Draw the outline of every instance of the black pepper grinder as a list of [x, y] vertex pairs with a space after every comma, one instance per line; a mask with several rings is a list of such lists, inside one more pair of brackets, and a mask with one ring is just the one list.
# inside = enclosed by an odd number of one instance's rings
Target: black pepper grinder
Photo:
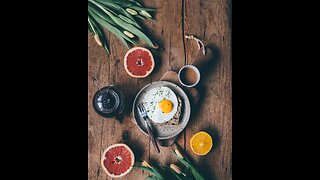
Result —
[[92, 79], [97, 87], [98, 87], [98, 91], [95, 94], [93, 98], [93, 107], [96, 113], [105, 118], [115, 118], [120, 122], [122, 122], [124, 117], [125, 99], [124, 94], [117, 88], [113, 85], [102, 87], [98, 80], [94, 77], [92, 77]]

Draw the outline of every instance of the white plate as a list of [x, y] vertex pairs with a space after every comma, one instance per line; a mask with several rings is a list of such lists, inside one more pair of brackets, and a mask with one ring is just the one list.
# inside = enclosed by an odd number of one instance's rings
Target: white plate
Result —
[[134, 100], [133, 105], [133, 116], [135, 120], [137, 123], [138, 127], [143, 133], [147, 135], [147, 131], [144, 122], [143, 118], [139, 115], [137, 108], [137, 104], [143, 102], [143, 98], [142, 94], [153, 88], [163, 86], [170, 88], [175, 94], [181, 98], [182, 102], [182, 106], [180, 119], [178, 125], [162, 125], [155, 123], [151, 120], [149, 121], [155, 134], [157, 134], [155, 136], [159, 139], [168, 139], [177, 136], [186, 126], [189, 120], [191, 112], [190, 102], [187, 95], [186, 94], [179, 86], [170, 82], [164, 81], [157, 81], [146, 85], [138, 92]]

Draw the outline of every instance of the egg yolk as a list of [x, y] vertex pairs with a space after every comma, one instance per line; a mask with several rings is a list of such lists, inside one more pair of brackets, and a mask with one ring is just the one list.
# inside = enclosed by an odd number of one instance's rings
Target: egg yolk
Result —
[[173, 104], [170, 100], [164, 99], [160, 101], [159, 106], [163, 113], [169, 113], [171, 112], [173, 108]]

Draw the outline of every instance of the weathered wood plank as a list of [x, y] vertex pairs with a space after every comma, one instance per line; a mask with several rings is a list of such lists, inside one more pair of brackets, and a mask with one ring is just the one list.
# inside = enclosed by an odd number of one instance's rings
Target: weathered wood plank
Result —
[[[187, 144], [187, 150], [196, 163], [201, 165], [202, 169], [207, 169], [204, 173], [208, 178], [215, 179], [232, 179], [232, 173], [231, 169], [232, 163], [232, 144], [231, 101], [231, 30], [229, 13], [231, 6], [229, 0], [186, 0], [186, 5], [185, 30], [187, 34], [194, 35], [203, 40], [205, 44], [213, 47], [214, 53], [214, 60], [212, 64], [208, 65], [206, 70], [202, 74], [202, 84], [201, 93], [203, 97], [194, 113], [186, 130], [186, 143], [188, 144], [192, 135], [199, 131], [204, 130], [213, 136], [215, 143], [212, 151], [207, 155], [202, 157], [192, 154], [190, 148]], [[186, 44], [187, 63], [191, 63], [197, 52], [197, 44], [193, 41], [187, 39]]]
[[[161, 52], [160, 56], [161, 66], [158, 71], [160, 71], [155, 73], [157, 78], [153, 80], [159, 80], [163, 76], [165, 72], [171, 69], [178, 69], [184, 65], [184, 53], [182, 37], [182, 25], [181, 21], [182, 15], [182, 7], [181, 1], [153, 1], [156, 8], [157, 6], [157, 11], [154, 28], [154, 35], [160, 40], [164, 47], [166, 51]], [[163, 166], [169, 164], [174, 161], [174, 157], [172, 155], [172, 147], [160, 147], [160, 152], [159, 154], [154, 151], [151, 145], [150, 157], [152, 163], [156, 163]], [[145, 2], [150, 2], [149, 0]]]

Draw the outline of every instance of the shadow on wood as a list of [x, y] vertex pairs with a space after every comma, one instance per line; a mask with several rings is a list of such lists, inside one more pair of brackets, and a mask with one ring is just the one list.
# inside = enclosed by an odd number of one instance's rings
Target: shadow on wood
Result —
[[[201, 158], [199, 164], [200, 167], [209, 167], [213, 166], [212, 162], [212, 158], [207, 157], [211, 155], [211, 157], [215, 155], [211, 154], [216, 152], [213, 152], [221, 145], [219, 133], [217, 128], [210, 125], [211, 126], [202, 129], [200, 130], [206, 132], [212, 137], [213, 143], [213, 144], [212, 148], [209, 153]], [[209, 178], [215, 180], [216, 178], [215, 174], [212, 168], [206, 168], [204, 169], [200, 169], [200, 172], [207, 178]]]
[[127, 84], [123, 84], [119, 83], [116, 85], [119, 86], [124, 94], [125, 98], [125, 104], [124, 115], [126, 116], [130, 116], [130, 114], [132, 111], [133, 102], [135, 97], [139, 90], [137, 87], [136, 91], [134, 88], [124, 88], [127, 87]]
[[131, 148], [134, 153], [135, 157], [136, 162], [137, 161], [141, 160], [141, 157], [142, 159], [144, 152], [145, 154], [145, 146], [142, 145], [140, 141], [139, 141], [134, 138], [132, 138], [131, 133], [128, 131], [123, 131], [122, 135], [121, 139], [122, 137], [121, 141], [126, 144]]
[[[194, 119], [196, 119], [195, 117], [199, 116], [200, 109], [202, 108], [203, 101], [206, 96], [205, 80], [208, 79], [205, 77], [207, 77], [214, 74], [215, 72], [216, 66], [220, 59], [220, 52], [217, 46], [216, 46], [212, 44], [208, 44], [210, 45], [206, 46], [212, 50], [212, 58], [204, 63], [198, 64], [201, 75], [201, 78], [199, 83], [196, 87], [199, 93], [200, 94], [201, 94], [200, 98], [196, 105], [198, 107], [196, 108], [192, 108], [192, 111], [190, 119], [188, 123], [188, 126], [192, 126], [194, 123]], [[201, 53], [201, 51], [198, 52]]]
[[161, 67], [163, 62], [162, 61], [162, 53], [157, 51], [157, 50], [150, 49], [151, 52], [154, 58], [155, 64], [155, 66], [153, 70], [150, 75], [152, 75], [156, 73], [157, 73], [158, 69]]
[[221, 142], [220, 141], [220, 137], [219, 132], [217, 128], [210, 125], [210, 126], [203, 129], [201, 130], [206, 132], [212, 137], [213, 143], [213, 145], [211, 151], [208, 153], [210, 153], [215, 150], [219, 147]]
[[[206, 63], [200, 64], [199, 67], [201, 73], [201, 77], [207, 77], [215, 73], [216, 66], [217, 64], [221, 59], [221, 54], [220, 50], [215, 44], [211, 43], [212, 44], [208, 44], [207, 47], [209, 49], [212, 51], [212, 57], [211, 59], [206, 61]], [[202, 82], [203, 81], [204, 78], [202, 78]]]
[[[155, 32], [153, 30], [149, 28], [150, 27], [146, 25], [146, 21], [152, 21], [150, 20], [146, 20], [136, 19], [137, 22], [143, 30], [143, 32], [152, 42], [156, 47], [159, 47], [156, 50], [161, 52], [165, 50], [164, 47], [163, 40], [162, 40], [163, 38], [162, 37], [157, 35], [157, 33], [153, 33]], [[153, 13], [150, 14], [154, 17]], [[151, 23], [155, 23], [153, 20]], [[151, 50], [152, 50], [152, 48], [148, 48]], [[155, 11], [154, 13], [156, 13]]]

